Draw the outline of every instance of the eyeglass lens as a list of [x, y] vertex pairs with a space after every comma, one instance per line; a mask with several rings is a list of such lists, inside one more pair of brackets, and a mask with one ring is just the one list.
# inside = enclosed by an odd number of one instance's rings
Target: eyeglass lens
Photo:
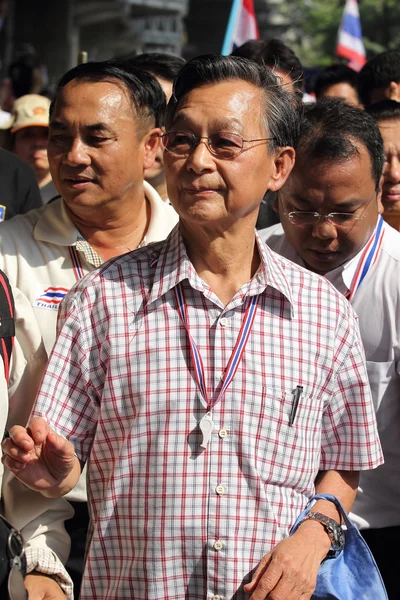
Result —
[[210, 151], [215, 155], [221, 158], [228, 158], [236, 155], [243, 149], [243, 138], [238, 134], [227, 132], [217, 132], [212, 134], [207, 138], [200, 138], [192, 134], [179, 131], [171, 131], [163, 136], [163, 143], [165, 148], [172, 153], [183, 156], [189, 155], [200, 142], [203, 139], [205, 140]]

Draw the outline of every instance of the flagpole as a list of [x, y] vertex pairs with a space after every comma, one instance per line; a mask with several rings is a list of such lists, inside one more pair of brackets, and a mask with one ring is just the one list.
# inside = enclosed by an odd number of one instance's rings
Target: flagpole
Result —
[[233, 0], [229, 19], [225, 35], [221, 53], [223, 55], [228, 55], [230, 48], [230, 42], [235, 24], [236, 16], [238, 14], [238, 10], [241, 2], [241, 0]]

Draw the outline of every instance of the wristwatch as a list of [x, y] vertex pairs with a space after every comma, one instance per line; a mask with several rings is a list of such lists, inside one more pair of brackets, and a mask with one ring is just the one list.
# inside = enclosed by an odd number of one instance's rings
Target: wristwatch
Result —
[[304, 519], [304, 521], [308, 519], [315, 520], [322, 524], [331, 541], [331, 547], [328, 553], [326, 558], [335, 558], [342, 552], [344, 545], [345, 541], [344, 532], [342, 526], [333, 519], [323, 514], [316, 512], [309, 512]]

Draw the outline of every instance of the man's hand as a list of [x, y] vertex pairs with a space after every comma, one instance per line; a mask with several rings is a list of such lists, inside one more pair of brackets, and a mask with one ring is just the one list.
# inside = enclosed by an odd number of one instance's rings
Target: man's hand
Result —
[[28, 487], [39, 492], [48, 497], [58, 497], [67, 493], [73, 488], [79, 478], [80, 472], [80, 464], [74, 453], [74, 448], [71, 443], [51, 430], [46, 421], [41, 418], [33, 418], [26, 429], [20, 426], [13, 426], [9, 433], [10, 437], [4, 440], [2, 444], [3, 452], [2, 463], [11, 470], [18, 479]]
[[28, 592], [28, 596], [29, 600], [67, 600], [67, 598], [58, 584], [54, 579], [41, 573], [31, 573], [26, 576], [24, 581], [25, 587]]
[[294, 534], [278, 543], [272, 551], [263, 557], [250, 583], [244, 585], [244, 591], [251, 594], [250, 600], [294, 600], [309, 600], [315, 589], [317, 576], [320, 565], [329, 550], [331, 544], [328, 536], [321, 525], [317, 522], [305, 521]]

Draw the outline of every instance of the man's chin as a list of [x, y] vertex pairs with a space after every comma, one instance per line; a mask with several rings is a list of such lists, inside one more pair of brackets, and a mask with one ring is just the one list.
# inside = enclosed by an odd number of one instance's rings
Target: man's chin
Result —
[[324, 255], [319, 253], [315, 251], [310, 251], [305, 255], [303, 257], [303, 261], [308, 269], [318, 274], [323, 275], [335, 269], [340, 266], [344, 262], [343, 257], [340, 253], [336, 252], [329, 253]]

